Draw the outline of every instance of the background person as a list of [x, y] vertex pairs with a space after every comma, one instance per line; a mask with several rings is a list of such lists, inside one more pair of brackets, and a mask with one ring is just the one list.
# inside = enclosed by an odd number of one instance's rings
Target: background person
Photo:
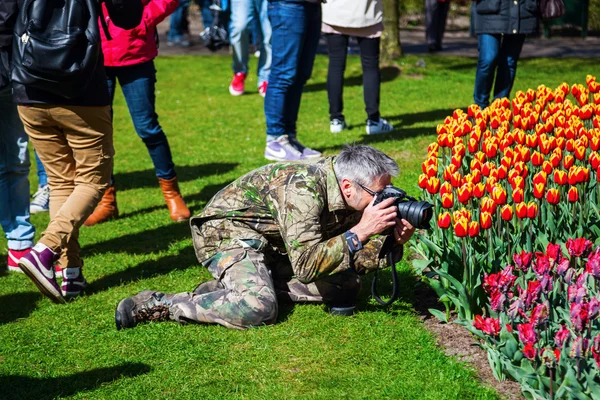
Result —
[[[44, 294], [56, 303], [64, 303], [66, 299], [81, 295], [87, 285], [82, 272], [83, 263], [78, 242], [79, 228], [94, 208], [109, 184], [114, 152], [112, 137], [112, 124], [107, 82], [101, 54], [93, 66], [85, 87], [67, 87], [56, 82], [52, 89], [44, 82], [43, 89], [33, 83], [23, 84], [20, 80], [24, 66], [19, 64], [15, 57], [12, 61], [13, 100], [18, 104], [19, 115], [34, 147], [46, 169], [50, 190], [50, 221], [41, 238], [30, 251], [19, 260], [19, 266]], [[142, 8], [140, 0], [107, 0], [108, 18], [125, 28], [132, 28], [140, 24]], [[54, 31], [54, 27], [63, 26], [67, 19], [90, 11], [80, 7], [87, 7], [86, 3], [71, 4], [56, 2], [43, 3], [48, 16], [40, 28], [53, 27], [53, 35], [67, 35], [61, 31]], [[11, 33], [29, 26], [15, 25], [15, 21], [24, 20], [29, 10], [23, 10], [20, 14], [15, 6], [9, 12], [0, 19], [0, 32]], [[62, 269], [63, 279], [59, 288], [53, 267], [56, 261]], [[79, 95], [69, 99], [58, 93], [63, 90], [82, 91]], [[87, 26], [95, 24], [94, 28], [98, 29], [98, 20], [80, 21]], [[68, 14], [65, 9], [68, 5], [79, 8]], [[36, 60], [46, 55], [33, 52], [32, 58]]]
[[[18, 260], [30, 251], [33, 246], [35, 227], [30, 223], [29, 202], [30, 189], [28, 177], [30, 166], [28, 147], [28, 138], [18, 114], [16, 105], [12, 101], [11, 87], [9, 81], [10, 67], [4, 60], [8, 61], [10, 58], [12, 38], [12, 31], [0, 30], [0, 223], [8, 243], [8, 254], [7, 267], [9, 271], [22, 272], [18, 266]], [[0, 9], [0, 21], [15, 12], [17, 5], [17, 1], [8, 0], [5, 4], [6, 9]]]
[[537, 32], [538, 26], [539, 10], [537, 0], [480, 0], [472, 3], [472, 15], [474, 26], [474, 31], [478, 38], [478, 44], [479, 54], [475, 79], [474, 96], [474, 103], [478, 105], [483, 109], [490, 104], [490, 93], [494, 84], [493, 99], [509, 97], [515, 79], [518, 61], [526, 35]]
[[[245, 89], [245, 81], [248, 73], [249, 51], [249, 30], [251, 29], [255, 32], [253, 40], [261, 39], [261, 44], [258, 65], [258, 92], [263, 98], [266, 94], [272, 60], [271, 45], [271, 27], [267, 13], [268, 0], [230, 0], [231, 9], [230, 22], [230, 43], [232, 51], [234, 76], [229, 87], [230, 94], [234, 96], [239, 96], [243, 94]], [[259, 30], [253, 30], [257, 21]]]
[[[375, 205], [369, 190], [381, 191], [399, 171], [396, 162], [381, 152], [369, 146], [357, 145], [347, 147], [336, 157], [323, 158], [305, 163], [271, 164], [250, 172], [227, 186], [213, 197], [201, 214], [191, 220], [192, 235], [197, 258], [210, 272], [215, 279], [199, 285], [193, 293], [166, 294], [148, 290], [123, 300], [118, 304], [115, 315], [117, 328], [130, 328], [142, 322], [172, 320], [180, 322], [214, 323], [239, 329], [275, 323], [279, 301], [324, 303], [333, 308], [354, 306], [360, 287], [359, 275], [386, 266], [385, 256], [390, 250], [398, 262], [402, 257], [402, 245], [414, 234], [414, 228], [407, 222], [398, 220], [393, 197]], [[393, 235], [381, 235], [392, 227]]]
[[426, 39], [429, 52], [438, 52], [442, 50], [442, 43], [445, 31], [450, 3], [450, 0], [425, 0], [425, 9]]
[[264, 155], [266, 159], [278, 161], [291, 160], [299, 160], [318, 157], [322, 154], [301, 144], [297, 138], [296, 124], [304, 85], [311, 75], [320, 36], [321, 12], [320, 0], [270, 0], [268, 14], [272, 29], [272, 61], [269, 85], [265, 100], [264, 107], [267, 130], [266, 145]]
[[[108, 20], [108, 27], [112, 40], [107, 40], [105, 34], [101, 32], [105, 66], [111, 105], [114, 98], [117, 80], [121, 86], [132, 120], [135, 130], [146, 146], [154, 165], [156, 175], [170, 213], [170, 218], [175, 221], [184, 221], [190, 217], [190, 212], [181, 195], [170, 148], [167, 138], [159, 123], [155, 107], [155, 94], [156, 72], [153, 60], [158, 54], [156, 39], [156, 25], [166, 18], [177, 6], [179, 0], [142, 0], [144, 7], [142, 23], [130, 30], [121, 29]], [[86, 227], [118, 217], [118, 211], [114, 179], [111, 179], [111, 184], [104, 194], [102, 199], [94, 211], [85, 222]]]
[[367, 114], [366, 129], [366, 134], [377, 134], [390, 132], [395, 128], [381, 117], [379, 109], [381, 80], [379, 64], [380, 44], [380, 38], [383, 31], [383, 11], [382, 0], [330, 0], [322, 5], [323, 15], [322, 31], [325, 35], [327, 41], [329, 60], [327, 84], [330, 118], [330, 131], [335, 134], [346, 128], [345, 118], [343, 114], [343, 87], [349, 38], [355, 36], [360, 48], [360, 55], [363, 73], [363, 86], [364, 100]]
[[37, 154], [34, 149], [34, 155], [36, 162], [37, 173], [38, 179], [38, 184], [37, 189], [32, 198], [30, 205], [30, 213], [32, 214], [44, 212], [49, 212], [49, 205], [50, 191], [48, 183], [48, 177], [42, 162]]

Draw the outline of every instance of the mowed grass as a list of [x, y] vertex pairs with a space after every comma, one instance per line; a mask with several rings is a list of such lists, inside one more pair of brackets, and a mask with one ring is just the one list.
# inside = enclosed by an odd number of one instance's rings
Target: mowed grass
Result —
[[[119, 300], [146, 288], [169, 292], [189, 291], [211, 276], [196, 262], [188, 225], [170, 222], [146, 148], [134, 133], [123, 97], [118, 92], [115, 102], [115, 169], [120, 219], [81, 230], [81, 242], [89, 288], [87, 296], [66, 305], [55, 305], [40, 295], [30, 281], [18, 273], [0, 276], [0, 398], [36, 399], [59, 398], [332, 399], [497, 399], [497, 392], [480, 384], [469, 367], [443, 354], [414, 311], [412, 294], [415, 280], [405, 262], [402, 271], [402, 300], [385, 309], [368, 298], [370, 279], [366, 279], [357, 315], [347, 318], [330, 316], [319, 304], [281, 307], [278, 325], [240, 332], [207, 325], [181, 326], [175, 323], [150, 324], [119, 332], [114, 328], [114, 308]], [[193, 213], [198, 213], [214, 193], [240, 175], [264, 164], [265, 123], [262, 98], [255, 92], [256, 76], [251, 71], [245, 96], [234, 98], [229, 95], [230, 61], [228, 57], [186, 57], [158, 58], [157, 108], [162, 125], [169, 138], [183, 193]], [[352, 129], [336, 135], [329, 133], [327, 96], [325, 89], [327, 58], [319, 56], [303, 97], [297, 136], [306, 144], [331, 156], [347, 142], [368, 143], [397, 159], [402, 171], [395, 184], [418, 196], [416, 181], [427, 146], [435, 137], [435, 126], [456, 108], [465, 108], [471, 103], [476, 59], [426, 56], [426, 68], [415, 67], [418, 57], [407, 57], [398, 62], [401, 70], [383, 69], [381, 114], [398, 128], [393, 134], [374, 137], [365, 136], [360, 64], [356, 56], [349, 57], [345, 93], [346, 118]], [[563, 81], [584, 83], [586, 73], [596, 73], [598, 60], [521, 60], [514, 91], [544, 84], [554, 87]], [[47, 215], [32, 217], [40, 235], [48, 221]], [[5, 241], [0, 243], [0, 266], [5, 265]], [[32, 191], [36, 182], [35, 167], [31, 170]]]

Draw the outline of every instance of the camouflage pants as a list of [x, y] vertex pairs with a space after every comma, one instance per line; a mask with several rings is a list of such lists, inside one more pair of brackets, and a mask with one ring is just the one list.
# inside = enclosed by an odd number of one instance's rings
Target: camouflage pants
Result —
[[360, 280], [357, 274], [352, 271], [337, 274], [309, 284], [304, 284], [295, 279], [286, 257], [278, 260], [250, 247], [242, 247], [223, 251], [210, 258], [205, 264], [215, 279], [202, 285], [192, 293], [188, 292], [169, 296], [171, 301], [171, 314], [177, 322], [217, 323], [229, 328], [243, 329], [266, 324], [272, 324], [276, 321], [278, 309], [278, 300], [297, 302], [322, 302], [339, 305], [354, 304], [360, 288]]

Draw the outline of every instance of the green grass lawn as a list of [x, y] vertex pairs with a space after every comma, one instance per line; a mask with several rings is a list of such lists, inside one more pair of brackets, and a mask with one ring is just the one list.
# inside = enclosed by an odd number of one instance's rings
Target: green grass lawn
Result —
[[[282, 399], [296, 398], [433, 399], [494, 399], [499, 395], [480, 384], [469, 367], [443, 354], [417, 317], [412, 305], [412, 290], [415, 281], [406, 263], [403, 270], [403, 300], [386, 309], [368, 299], [367, 280], [357, 315], [349, 318], [329, 316], [319, 304], [282, 308], [277, 326], [235, 332], [219, 326], [181, 326], [175, 323], [150, 324], [117, 333], [114, 324], [114, 307], [119, 300], [146, 288], [172, 292], [189, 291], [210, 275], [196, 262], [188, 226], [170, 222], [146, 149], [133, 130], [121, 92], [115, 102], [115, 169], [121, 218], [98, 226], [80, 229], [86, 276], [90, 284], [87, 296], [67, 305], [55, 305], [41, 295], [22, 274], [0, 276], [0, 398], [161, 398]], [[169, 137], [183, 193], [193, 213], [198, 213], [212, 195], [239, 175], [264, 164], [265, 123], [262, 98], [255, 92], [256, 76], [250, 75], [247, 86], [250, 93], [237, 99], [229, 96], [230, 62], [229, 57], [166, 57], [158, 60], [157, 108], [162, 126]], [[383, 70], [381, 114], [398, 128], [392, 135], [365, 137], [359, 59], [349, 58], [345, 96], [346, 118], [352, 129], [336, 135], [329, 134], [327, 97], [325, 89], [327, 58], [318, 57], [304, 96], [298, 125], [300, 141], [329, 155], [337, 152], [345, 142], [370, 143], [395, 158], [401, 167], [401, 175], [394, 183], [417, 196], [416, 180], [427, 145], [434, 139], [435, 126], [456, 108], [465, 108], [471, 103], [476, 60], [464, 58], [426, 57], [427, 68], [415, 67], [416, 57], [406, 57], [400, 62], [402, 71]], [[597, 73], [597, 60], [540, 60], [521, 61], [514, 90], [545, 84], [554, 87], [563, 81], [584, 83], [586, 73]], [[48, 222], [47, 214], [32, 217], [39, 235]], [[0, 243], [0, 267], [6, 260], [5, 242]], [[35, 167], [31, 171], [32, 185], [36, 184]]]

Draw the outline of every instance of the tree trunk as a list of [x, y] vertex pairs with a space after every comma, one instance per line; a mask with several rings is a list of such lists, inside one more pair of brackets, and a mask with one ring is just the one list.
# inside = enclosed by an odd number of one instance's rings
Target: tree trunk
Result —
[[402, 55], [399, 27], [399, 0], [383, 0], [383, 9], [384, 29], [381, 42], [381, 59], [383, 64], [388, 64]]

